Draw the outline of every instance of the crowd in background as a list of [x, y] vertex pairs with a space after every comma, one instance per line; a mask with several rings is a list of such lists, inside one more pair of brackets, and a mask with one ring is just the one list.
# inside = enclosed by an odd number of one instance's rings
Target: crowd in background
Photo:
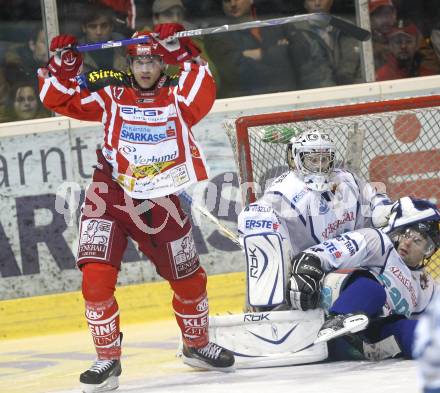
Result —
[[[251, 29], [204, 36], [197, 39], [204, 56], [209, 62], [218, 86], [217, 98], [224, 98], [359, 83], [364, 82], [361, 70], [361, 43], [346, 32], [308, 20], [299, 23]], [[188, 29], [239, 23], [253, 20], [319, 12], [330, 13], [350, 21], [355, 22], [354, 0], [122, 0], [57, 0], [57, 6], [60, 32], [76, 35], [81, 43], [87, 43], [121, 39], [131, 36], [135, 30], [151, 30], [155, 24], [173, 22], [182, 24]], [[440, 74], [440, 8], [437, 0], [369, 0], [369, 8], [374, 58], [376, 81]], [[36, 93], [36, 70], [46, 65], [48, 58], [46, 35], [43, 27], [40, 1], [26, 0], [0, 0], [2, 10], [0, 21], [0, 122], [23, 120], [46, 117], [52, 115], [42, 107]], [[87, 52], [84, 57], [84, 72], [96, 69], [126, 69], [125, 48]]]

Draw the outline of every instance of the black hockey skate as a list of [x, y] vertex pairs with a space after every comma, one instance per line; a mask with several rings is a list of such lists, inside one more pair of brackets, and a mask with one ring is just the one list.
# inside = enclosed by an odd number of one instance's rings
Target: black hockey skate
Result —
[[119, 380], [118, 378], [122, 372], [120, 360], [96, 360], [92, 366], [87, 371], [83, 372], [80, 376], [81, 387], [83, 393], [104, 392], [114, 390], [119, 387]]
[[187, 347], [184, 343], [182, 353], [183, 362], [188, 365], [194, 367], [211, 370], [215, 370], [227, 372], [232, 371], [235, 360], [234, 356], [232, 352], [210, 341], [207, 345], [201, 348], [195, 348]]
[[364, 330], [369, 324], [369, 319], [367, 315], [363, 313], [350, 313], [346, 314], [330, 314], [327, 319], [322, 326], [318, 333], [317, 338], [314, 342], [315, 344], [321, 342], [326, 342], [333, 339], [347, 334], [354, 333]]

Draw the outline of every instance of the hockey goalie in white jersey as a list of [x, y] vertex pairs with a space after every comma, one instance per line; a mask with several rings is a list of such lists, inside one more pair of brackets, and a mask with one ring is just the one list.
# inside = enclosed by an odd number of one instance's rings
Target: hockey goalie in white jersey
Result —
[[[285, 303], [285, 279], [289, 264], [292, 257], [307, 248], [352, 230], [373, 226], [379, 227], [386, 224], [392, 203], [386, 195], [379, 193], [369, 184], [363, 181], [350, 171], [335, 167], [335, 163], [338, 159], [335, 146], [328, 133], [310, 129], [292, 140], [287, 149], [287, 161], [290, 169], [275, 180], [260, 199], [246, 207], [240, 214], [238, 220], [238, 230], [244, 246], [248, 267], [248, 302], [251, 310], [268, 310]], [[264, 258], [270, 255], [272, 263], [265, 268]], [[309, 299], [315, 303], [317, 299]]]
[[[380, 193], [348, 170], [334, 168], [337, 157], [335, 146], [329, 135], [318, 130], [309, 130], [292, 140], [287, 149], [287, 159], [290, 170], [278, 177], [259, 200], [245, 208], [238, 217], [238, 229], [247, 260], [247, 314], [213, 319], [213, 337], [233, 349], [236, 355], [237, 367], [255, 367], [305, 363], [322, 360], [327, 357], [327, 347], [324, 343], [311, 346], [324, 319], [322, 310], [305, 311], [316, 307], [318, 303], [320, 281], [307, 276], [300, 291], [290, 290], [292, 281], [288, 279], [291, 269], [291, 259], [306, 248], [353, 230], [373, 225], [381, 226], [386, 224], [392, 203], [386, 195]], [[303, 288], [309, 288], [308, 294]]]

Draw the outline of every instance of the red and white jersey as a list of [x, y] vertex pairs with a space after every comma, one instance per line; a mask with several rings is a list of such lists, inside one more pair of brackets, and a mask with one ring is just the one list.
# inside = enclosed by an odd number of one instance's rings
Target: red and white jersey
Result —
[[206, 163], [205, 159], [191, 132], [191, 127], [203, 118], [210, 110], [215, 100], [216, 87], [208, 66], [184, 63], [176, 86], [161, 85], [165, 78], [159, 81], [156, 95], [140, 96], [138, 91], [132, 87], [109, 86], [95, 92], [90, 92], [86, 89], [81, 89], [75, 80], [59, 80], [53, 76], [49, 76], [45, 69], [39, 69], [40, 99], [46, 107], [60, 114], [80, 120], [101, 122], [104, 127], [104, 139], [102, 147], [104, 156], [113, 168], [113, 177], [124, 189], [129, 196], [138, 199], [155, 198], [175, 193], [191, 184], [208, 178]]

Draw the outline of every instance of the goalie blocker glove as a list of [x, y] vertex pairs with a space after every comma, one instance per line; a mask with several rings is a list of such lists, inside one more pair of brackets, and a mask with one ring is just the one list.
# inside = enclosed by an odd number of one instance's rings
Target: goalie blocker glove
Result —
[[300, 310], [304, 311], [317, 308], [319, 303], [322, 280], [324, 276], [324, 272], [321, 267], [320, 259], [315, 255], [302, 252], [293, 258], [291, 264], [291, 275], [287, 285], [287, 302], [292, 309]]

